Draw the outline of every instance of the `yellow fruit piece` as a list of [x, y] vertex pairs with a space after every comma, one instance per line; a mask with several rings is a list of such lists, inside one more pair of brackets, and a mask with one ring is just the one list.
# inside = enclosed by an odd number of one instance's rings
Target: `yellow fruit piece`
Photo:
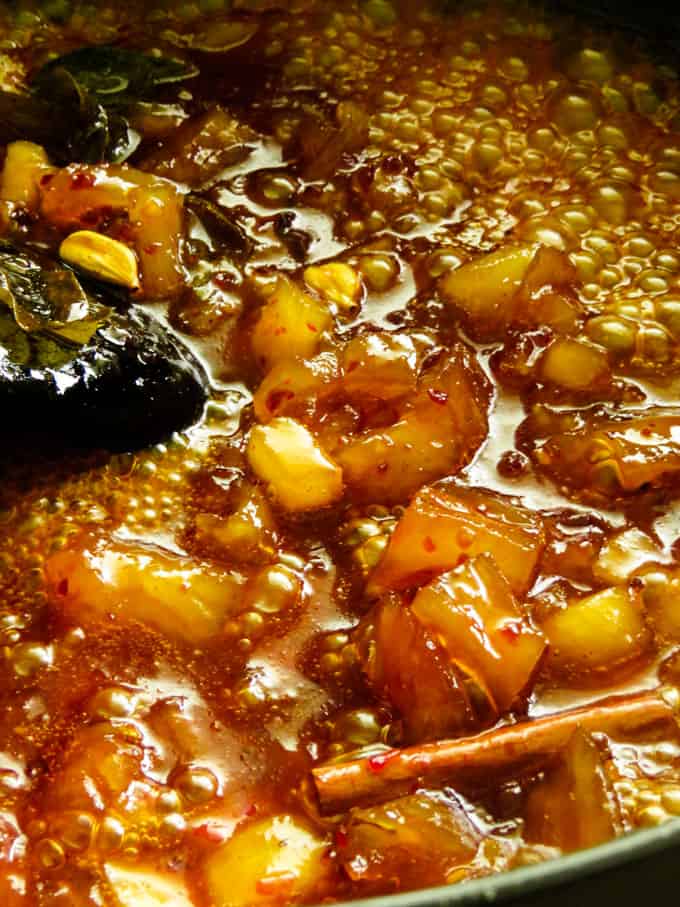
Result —
[[249, 463], [256, 475], [267, 484], [269, 490], [280, 506], [289, 511], [304, 511], [327, 506], [341, 497], [343, 490], [342, 470], [325, 452], [305, 426], [295, 420], [285, 417], [277, 417], [266, 425], [255, 426], [251, 431], [247, 451]]
[[586, 391], [608, 379], [610, 375], [608, 356], [604, 350], [586, 342], [567, 338], [562, 338], [552, 342], [540, 359], [540, 376], [543, 381], [574, 391]]
[[632, 528], [619, 533], [612, 537], [602, 548], [593, 566], [593, 573], [598, 579], [611, 584], [623, 583], [629, 578], [631, 574], [645, 564], [660, 560], [662, 553], [649, 535], [636, 528]]
[[257, 905], [282, 904], [320, 898], [330, 873], [332, 862], [326, 858], [328, 842], [295, 817], [283, 814], [256, 823], [240, 830], [208, 859], [204, 866], [204, 880], [212, 907], [253, 907]]
[[305, 268], [304, 279], [308, 286], [331, 302], [336, 304], [342, 309], [352, 309], [358, 301], [361, 293], [361, 276], [347, 264], [336, 262]]
[[0, 200], [15, 205], [20, 205], [33, 212], [38, 210], [40, 199], [39, 179], [51, 169], [47, 153], [42, 146], [26, 141], [16, 141], [7, 146], [4, 165], [0, 182]]
[[499, 318], [505, 323], [511, 320], [505, 311], [512, 301], [523, 280], [535, 252], [534, 246], [510, 246], [474, 259], [444, 276], [440, 283], [440, 288], [445, 300], [453, 304], [474, 320], [482, 323]]
[[404, 513], [391, 537], [385, 554], [370, 578], [369, 594], [378, 595], [388, 590], [402, 589], [422, 582], [423, 577], [433, 576], [455, 567], [463, 560], [484, 553], [491, 554], [501, 572], [508, 581], [515, 595], [524, 595], [531, 584], [537, 562], [545, 544], [543, 527], [536, 515], [515, 503], [512, 499], [475, 489], [456, 488], [453, 492], [424, 487], [414, 498]]
[[420, 590], [413, 601], [412, 610], [417, 619], [446, 649], [451, 659], [465, 674], [474, 678], [481, 689], [487, 690], [498, 712], [502, 713], [510, 709], [528, 686], [546, 647], [544, 636], [531, 625], [517, 603], [508, 584], [491, 557], [483, 554], [466, 562], [457, 569], [444, 574]]
[[662, 640], [676, 642], [680, 640], [680, 573], [676, 570], [657, 568], [650, 568], [642, 573], [641, 577], [643, 584], [642, 601], [653, 622], [656, 632]]
[[46, 576], [52, 590], [51, 602], [54, 609], [79, 623], [109, 622], [113, 614], [119, 620], [137, 620], [154, 628], [165, 635], [198, 644], [206, 642], [219, 634], [227, 618], [240, 609], [245, 578], [239, 573], [219, 570], [189, 558], [177, 556], [153, 547], [111, 542], [99, 543], [86, 539], [79, 547], [56, 553], [46, 564]]
[[643, 618], [642, 609], [625, 588], [613, 587], [579, 600], [570, 602], [567, 607], [550, 615], [541, 625], [550, 646], [549, 663], [557, 669], [605, 670], [638, 657], [649, 643], [650, 635]]
[[262, 309], [260, 316], [253, 329], [251, 341], [253, 352], [258, 362], [266, 371], [282, 361], [312, 358], [317, 352], [322, 335], [332, 325], [332, 317], [326, 304], [306, 294], [287, 278], [279, 277], [273, 292]]
[[134, 290], [140, 288], [140, 283], [136, 256], [129, 247], [118, 241], [92, 231], [85, 230], [72, 233], [62, 242], [59, 250], [60, 258], [77, 269], [106, 282]]
[[140, 869], [136, 866], [132, 868], [116, 863], [107, 863], [104, 867], [104, 874], [114, 894], [118, 907], [193, 907], [194, 903], [191, 898], [181, 877], [176, 877], [168, 873], [160, 873], [153, 870]]

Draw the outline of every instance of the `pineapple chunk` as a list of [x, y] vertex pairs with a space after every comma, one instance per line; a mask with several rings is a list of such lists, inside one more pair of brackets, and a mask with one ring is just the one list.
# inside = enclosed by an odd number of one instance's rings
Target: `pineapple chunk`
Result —
[[16, 141], [7, 146], [4, 165], [0, 182], [0, 201], [20, 206], [33, 213], [37, 212], [40, 202], [40, 178], [52, 169], [46, 152], [42, 146], [26, 141]]
[[642, 601], [653, 623], [656, 632], [662, 641], [680, 642], [680, 571], [666, 568], [649, 568], [639, 576], [643, 583], [642, 592]]
[[542, 381], [552, 384], [570, 391], [586, 391], [608, 382], [611, 376], [607, 354], [604, 350], [584, 341], [567, 338], [560, 338], [552, 342], [541, 357], [539, 365], [539, 374]]
[[304, 279], [308, 286], [330, 302], [342, 309], [350, 310], [355, 307], [360, 298], [362, 286], [360, 275], [347, 264], [339, 262], [333, 262], [322, 265], [307, 267], [304, 272]]
[[380, 332], [361, 334], [352, 339], [345, 347], [343, 355], [343, 387], [348, 395], [360, 397], [366, 395], [382, 400], [388, 400], [407, 395], [415, 390], [417, 377], [418, 351], [412, 339], [403, 335]]
[[239, 490], [236, 509], [227, 516], [220, 516], [210, 513], [197, 513], [195, 520], [195, 536], [199, 545], [221, 557], [239, 563], [259, 563], [273, 559], [276, 537], [276, 527], [269, 503], [259, 489], [247, 485]]
[[386, 590], [400, 589], [419, 584], [426, 579], [455, 567], [461, 560], [483, 553], [491, 554], [516, 595], [524, 595], [532, 582], [537, 562], [545, 544], [543, 527], [537, 516], [509, 499], [489, 492], [460, 488], [449, 492], [427, 487], [416, 496], [397, 525], [383, 557], [370, 577], [369, 594], [376, 595]]
[[256, 134], [247, 126], [239, 122], [230, 114], [219, 107], [196, 117], [186, 120], [178, 129], [174, 129], [160, 147], [144, 158], [139, 165], [141, 169], [159, 176], [193, 186], [199, 185], [226, 168], [241, 162], [251, 153]]
[[253, 404], [256, 417], [261, 422], [267, 422], [276, 416], [290, 415], [295, 416], [308, 414], [313, 411], [317, 398], [331, 388], [338, 371], [337, 360], [333, 354], [324, 352], [312, 359], [298, 362], [287, 360], [278, 363], [266, 375], [260, 384], [254, 397]]
[[452, 349], [450, 358], [442, 365], [435, 366], [421, 377], [417, 395], [401, 406], [400, 419], [390, 427], [366, 431], [334, 453], [343, 469], [346, 483], [361, 500], [396, 502], [405, 499], [424, 484], [446, 475], [453, 475], [469, 462], [487, 434], [486, 404], [486, 383], [474, 359], [466, 348], [459, 346]]
[[429, 633], [443, 645], [454, 664], [474, 680], [480, 688], [487, 691], [499, 714], [509, 711], [529, 685], [546, 648], [545, 638], [529, 622], [520, 609], [507, 582], [488, 555], [481, 555], [466, 562], [460, 567], [441, 576], [418, 592], [412, 604], [413, 614]]
[[118, 907], [193, 907], [193, 902], [181, 876], [176, 876], [169, 873], [160, 873], [153, 869], [143, 869], [137, 864], [130, 866], [117, 863], [106, 863], [103, 868], [105, 877], [112, 891]]
[[564, 853], [593, 846], [614, 837], [621, 828], [618, 806], [614, 792], [606, 776], [598, 748], [590, 736], [579, 730], [573, 736], [558, 758], [557, 764], [550, 766], [529, 791], [525, 809], [526, 841], [559, 847]]
[[533, 245], [505, 246], [497, 251], [476, 258], [444, 276], [439, 285], [445, 300], [464, 312], [478, 326], [485, 330], [496, 330], [499, 324], [505, 326], [513, 320], [513, 300], [524, 278], [535, 251]]
[[636, 491], [645, 485], [658, 486], [670, 483], [680, 471], [680, 440], [677, 435], [680, 421], [677, 411], [669, 407], [657, 407], [642, 412], [616, 416], [603, 408], [584, 421], [582, 413], [574, 411], [535, 410], [523, 424], [520, 431], [530, 441], [532, 457], [538, 467], [557, 481], [599, 504]]
[[644, 565], [659, 560], [662, 556], [662, 552], [647, 533], [635, 528], [631, 528], [618, 533], [614, 536], [602, 547], [596, 560], [593, 565], [593, 573], [599, 580], [609, 584], [619, 584], [624, 582], [637, 570]]
[[474, 717], [460, 678], [443, 650], [420, 625], [409, 608], [397, 598], [388, 598], [373, 609], [360, 624], [357, 635], [364, 672], [375, 694], [388, 700], [400, 713], [408, 741], [413, 743], [460, 735], [474, 727]]
[[309, 899], [321, 900], [330, 877], [332, 862], [326, 858], [329, 843], [299, 819], [289, 814], [281, 814], [238, 829], [234, 836], [207, 859], [202, 873], [212, 907], [256, 907], [260, 905], [287, 904]]
[[407, 409], [402, 418], [389, 428], [366, 431], [333, 453], [342, 468], [346, 484], [360, 500], [390, 503], [402, 501], [423, 484], [455, 472], [464, 465], [465, 459], [461, 454], [459, 439], [454, 430], [453, 421], [447, 409], [422, 396], [412, 408]]
[[305, 293], [286, 277], [279, 277], [274, 290], [262, 309], [259, 318], [253, 328], [251, 339], [252, 350], [259, 365], [267, 370], [286, 360], [308, 359], [316, 354], [323, 333], [332, 326], [332, 317], [327, 305]]
[[466, 868], [475, 855], [482, 837], [457, 799], [451, 794], [420, 792], [372, 808], [352, 810], [349, 816], [343, 841], [338, 849], [338, 858], [352, 880], [365, 883], [398, 881], [401, 889], [421, 888], [425, 885], [446, 884], [452, 872]]
[[277, 417], [268, 424], [256, 426], [252, 429], [248, 443], [247, 454], [250, 465], [256, 475], [267, 484], [269, 491], [280, 506], [286, 510], [296, 512], [317, 509], [331, 504], [340, 498], [343, 492], [342, 470], [325, 452], [305, 426], [291, 418]]
[[78, 546], [53, 555], [45, 566], [52, 608], [70, 622], [81, 624], [109, 622], [112, 616], [120, 621], [137, 620], [168, 636], [194, 644], [206, 643], [219, 636], [226, 619], [241, 608], [245, 578], [239, 573], [222, 571], [185, 557], [180, 557], [155, 547], [86, 538]]
[[548, 326], [555, 334], [568, 334], [574, 332], [583, 315], [583, 310], [574, 291], [578, 278], [577, 272], [565, 253], [549, 246], [540, 246], [530, 264], [514, 305], [514, 318], [517, 323], [531, 327]]
[[578, 600], [572, 601], [563, 609], [550, 614], [541, 624], [550, 646], [549, 665], [558, 670], [603, 671], [634, 660], [642, 654], [650, 642], [650, 637], [639, 603], [623, 588], [613, 587]]
[[135, 191], [130, 198], [129, 217], [134, 226], [135, 244], [143, 277], [143, 287], [146, 297], [166, 297], [175, 296], [183, 288], [184, 278], [179, 253], [179, 238], [183, 235], [184, 215], [182, 198], [172, 184], [159, 180]]

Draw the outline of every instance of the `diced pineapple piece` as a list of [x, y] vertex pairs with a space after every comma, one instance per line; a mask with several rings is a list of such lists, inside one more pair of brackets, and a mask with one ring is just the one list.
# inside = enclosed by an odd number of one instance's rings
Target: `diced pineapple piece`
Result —
[[458, 675], [445, 653], [419, 624], [410, 609], [396, 596], [376, 605], [359, 627], [356, 633], [364, 672], [375, 694], [388, 700], [398, 711], [402, 718], [407, 740], [413, 743], [460, 735], [474, 726], [474, 718], [471, 707]]
[[631, 528], [618, 533], [614, 536], [602, 547], [596, 560], [593, 565], [593, 573], [599, 580], [612, 584], [619, 584], [624, 582], [637, 570], [645, 564], [659, 560], [662, 553], [648, 534], [636, 528]]
[[392, 503], [404, 500], [420, 486], [448, 474], [452, 474], [462, 467], [465, 461], [459, 446], [460, 439], [455, 432], [452, 418], [448, 410], [427, 398], [420, 397], [395, 424], [387, 428], [367, 431], [334, 451], [334, 456], [342, 468], [345, 482], [358, 499], [365, 501]]
[[247, 449], [247, 454], [250, 465], [256, 475], [267, 484], [269, 491], [280, 506], [289, 511], [304, 511], [320, 508], [333, 503], [341, 497], [343, 492], [342, 470], [326, 453], [305, 426], [291, 418], [277, 417], [268, 424], [255, 426], [251, 431]]
[[466, 562], [458, 568], [443, 575], [419, 590], [412, 604], [413, 615], [443, 645], [452, 661], [466, 674], [472, 677], [480, 688], [488, 692], [499, 713], [507, 712], [527, 689], [546, 648], [544, 636], [532, 626], [520, 609], [507, 582], [489, 555], [481, 555]]
[[401, 890], [446, 883], [454, 870], [465, 867], [475, 854], [482, 837], [459, 802], [452, 794], [422, 792], [367, 809], [355, 809], [350, 812], [342, 842], [338, 847], [338, 858], [352, 880], [364, 883], [398, 881]]
[[579, 730], [573, 736], [555, 764], [547, 768], [541, 777], [529, 791], [525, 809], [525, 833], [527, 841], [556, 846], [566, 853], [597, 845], [615, 836], [621, 829], [619, 810], [614, 791], [606, 776], [598, 747], [588, 735]]
[[555, 670], [574, 670], [589, 671], [606, 670], [638, 658], [649, 644], [650, 637], [640, 605], [625, 588], [613, 587], [578, 600], [571, 601], [568, 606], [549, 615], [541, 624], [550, 646], [549, 663]]
[[680, 642], [680, 570], [669, 568], [649, 568], [639, 574], [643, 584], [642, 589], [642, 602], [652, 621], [655, 630], [662, 641]]
[[310, 899], [321, 900], [332, 872], [332, 862], [326, 858], [329, 842], [296, 817], [288, 814], [281, 814], [238, 829], [234, 836], [209, 857], [204, 865], [203, 877], [212, 907], [254, 907], [258, 905], [287, 904]]
[[559, 338], [551, 343], [541, 357], [539, 365], [539, 374], [542, 381], [573, 391], [586, 391], [608, 382], [611, 377], [608, 358], [604, 350], [585, 341], [568, 338]]
[[219, 636], [228, 617], [240, 610], [245, 579], [241, 574], [217, 569], [189, 558], [177, 556], [156, 547], [85, 538], [76, 546], [53, 555], [46, 563], [46, 575], [50, 588], [50, 601], [54, 610], [69, 621], [81, 624], [109, 622], [112, 616], [119, 621], [138, 620], [168, 636], [196, 644], [205, 643]]
[[348, 342], [344, 350], [343, 357], [343, 389], [351, 396], [367, 395], [382, 400], [388, 400], [407, 395], [415, 390], [417, 378], [418, 351], [412, 339], [405, 335], [380, 332], [360, 334]]
[[555, 334], [568, 334], [574, 331], [583, 315], [583, 311], [574, 291], [578, 278], [577, 272], [564, 252], [547, 246], [540, 246], [527, 269], [524, 280], [515, 300], [514, 319], [520, 324], [531, 327], [548, 326]]
[[331, 387], [338, 371], [337, 358], [331, 353], [324, 352], [310, 360], [298, 361], [286, 360], [278, 363], [267, 373], [258, 388], [253, 401], [255, 415], [260, 422], [267, 422], [276, 416], [288, 415], [297, 416], [312, 412], [318, 396]]
[[129, 210], [129, 217], [134, 226], [136, 248], [143, 276], [143, 288], [146, 296], [158, 298], [175, 296], [185, 284], [179, 253], [179, 239], [183, 235], [184, 215], [182, 198], [172, 184], [158, 180], [154, 184], [139, 189], [132, 194]]
[[131, 866], [118, 863], [106, 863], [103, 868], [104, 874], [118, 907], [193, 907], [194, 903], [191, 898], [181, 875], [159, 872], [154, 869], [140, 868], [138, 864]]
[[276, 534], [276, 526], [269, 502], [259, 489], [249, 484], [244, 484], [238, 491], [233, 512], [226, 516], [220, 516], [210, 513], [197, 513], [195, 520], [195, 537], [199, 545], [227, 560], [244, 563], [259, 563], [272, 559], [275, 550]]
[[325, 264], [307, 267], [304, 272], [304, 279], [308, 286], [330, 302], [336, 305], [341, 309], [350, 310], [355, 307], [360, 298], [362, 287], [360, 275], [349, 265], [339, 262], [332, 262]]
[[7, 146], [4, 164], [0, 181], [0, 201], [20, 206], [32, 213], [36, 213], [40, 203], [40, 178], [52, 170], [46, 151], [42, 146], [26, 141], [15, 141]]
[[261, 310], [259, 318], [253, 328], [251, 339], [252, 349], [258, 364], [266, 370], [285, 360], [309, 359], [316, 354], [323, 333], [332, 326], [332, 317], [327, 305], [305, 293], [286, 277], [279, 277], [274, 290]]
[[[43, 792], [41, 807], [50, 814], [61, 815], [67, 812], [80, 810], [100, 812], [105, 810], [124, 811], [128, 822], [144, 824], [152, 819], [155, 808], [155, 796], [160, 788], [145, 777], [142, 767], [145, 754], [143, 737], [135, 725], [121, 722], [114, 726], [109, 722], [100, 721], [94, 724], [81, 727], [70, 742], [57, 769], [51, 774]], [[127, 797], [133, 787], [136, 791], [135, 797]]]
[[499, 325], [505, 326], [513, 320], [512, 302], [523, 280], [535, 252], [534, 246], [530, 245], [506, 246], [499, 250], [476, 258], [444, 276], [440, 282], [440, 288], [445, 300], [464, 312], [478, 326], [484, 331], [491, 330], [497, 331]]
[[677, 412], [669, 408], [649, 409], [642, 413], [616, 417], [604, 411], [584, 421], [581, 413], [573, 412], [543, 412], [529, 416], [520, 431], [531, 440], [532, 456], [538, 467], [565, 485], [598, 502], [607, 501], [638, 490], [644, 485], [658, 486], [671, 481], [680, 471], [680, 440], [678, 433], [680, 418]]
[[217, 108], [187, 120], [177, 129], [173, 130], [161, 147], [143, 159], [139, 165], [141, 169], [162, 177], [193, 186], [199, 185], [222, 170], [243, 161], [251, 152], [256, 135], [248, 126], [239, 122], [225, 110]]
[[446, 362], [426, 372], [420, 380], [417, 395], [401, 407], [400, 420], [389, 427], [367, 431], [333, 452], [343, 469], [346, 483], [361, 500], [397, 502], [405, 499], [424, 484], [447, 475], [453, 475], [469, 462], [487, 434], [486, 385], [476, 362], [463, 346], [454, 348]]
[[544, 531], [539, 518], [509, 498], [474, 489], [458, 488], [449, 492], [433, 488], [421, 490], [407, 509], [392, 535], [385, 554], [370, 578], [369, 594], [379, 594], [383, 591], [416, 585], [433, 576], [455, 567], [462, 559], [485, 553], [491, 554], [516, 595], [523, 595], [530, 586], [538, 559], [545, 545]]

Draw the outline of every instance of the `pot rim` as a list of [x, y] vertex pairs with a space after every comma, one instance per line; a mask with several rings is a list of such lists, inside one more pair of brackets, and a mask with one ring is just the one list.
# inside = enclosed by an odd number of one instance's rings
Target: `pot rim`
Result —
[[347, 907], [475, 907], [496, 902], [502, 903], [519, 896], [525, 897], [537, 892], [553, 889], [573, 881], [581, 881], [605, 871], [636, 862], [675, 845], [680, 848], [680, 818], [675, 818], [655, 828], [635, 830], [617, 839], [574, 853], [534, 865], [492, 875], [469, 882], [366, 898], [345, 903]]

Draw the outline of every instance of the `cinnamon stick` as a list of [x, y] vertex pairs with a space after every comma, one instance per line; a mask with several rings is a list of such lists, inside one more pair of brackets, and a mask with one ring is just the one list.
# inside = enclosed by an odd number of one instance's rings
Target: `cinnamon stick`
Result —
[[537, 768], [564, 746], [577, 728], [614, 735], [624, 735], [674, 721], [675, 715], [672, 697], [667, 688], [658, 688], [644, 693], [607, 698], [591, 705], [488, 731], [472, 737], [435, 742], [402, 749], [393, 749], [382, 754], [341, 763], [322, 765], [312, 770], [311, 779], [322, 815], [335, 815], [356, 806], [372, 804], [403, 795], [418, 787], [447, 783], [476, 784]]

